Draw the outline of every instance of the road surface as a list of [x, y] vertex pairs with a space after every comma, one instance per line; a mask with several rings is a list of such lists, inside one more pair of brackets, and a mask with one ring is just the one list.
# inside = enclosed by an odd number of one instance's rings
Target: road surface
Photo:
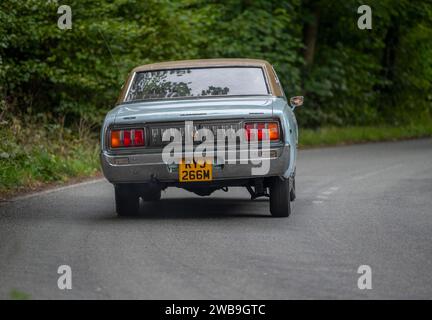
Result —
[[[307, 298], [367, 299], [432, 298], [432, 139], [305, 150], [299, 153], [297, 173], [297, 197], [290, 218], [273, 218], [269, 215], [267, 199], [251, 201], [246, 190], [234, 188], [227, 193], [220, 191], [205, 199], [179, 189], [168, 189], [158, 204], [144, 204], [139, 218], [116, 218], [112, 186], [102, 180], [22, 198], [0, 205], [0, 299], [11, 298], [18, 292], [35, 299], [299, 299]], [[70, 265], [72, 272], [72, 289], [61, 291], [57, 285], [59, 265]], [[359, 290], [357, 269], [362, 265], [370, 266], [372, 273], [372, 289]]]

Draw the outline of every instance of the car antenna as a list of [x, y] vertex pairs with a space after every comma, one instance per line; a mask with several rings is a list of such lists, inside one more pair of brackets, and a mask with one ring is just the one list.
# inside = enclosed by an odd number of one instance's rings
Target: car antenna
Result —
[[98, 31], [101, 35], [107, 48], [114, 63], [114, 64], [116, 67], [118, 71], [118, 74], [121, 75], [120, 69], [116, 61], [117, 60], [115, 60], [110, 47], [109, 44], [105, 38], [101, 30], [98, 27]]

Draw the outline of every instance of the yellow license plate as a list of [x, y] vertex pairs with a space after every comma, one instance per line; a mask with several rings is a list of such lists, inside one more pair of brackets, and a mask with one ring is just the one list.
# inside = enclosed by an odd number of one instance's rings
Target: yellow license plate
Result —
[[195, 163], [179, 163], [179, 181], [182, 182], [208, 181], [212, 181], [212, 170], [213, 168], [211, 163], [205, 162], [199, 162]]

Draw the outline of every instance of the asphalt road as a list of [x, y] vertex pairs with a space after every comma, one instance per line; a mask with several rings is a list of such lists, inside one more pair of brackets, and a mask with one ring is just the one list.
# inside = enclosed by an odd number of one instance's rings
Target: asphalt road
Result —
[[[345, 299], [381, 298], [388, 299], [410, 298], [432, 299], [432, 139], [307, 150], [300, 152], [297, 171], [297, 197], [290, 218], [273, 218], [269, 215], [267, 199], [250, 201], [246, 189], [230, 189], [229, 193], [218, 192], [205, 199], [179, 189], [169, 189], [158, 204], [144, 204], [139, 218], [116, 218], [112, 186], [103, 180], [18, 199], [13, 202], [0, 205], [0, 298], [10, 298], [13, 291], [27, 294], [34, 299], [125, 299], [256, 299], [329, 298]], [[57, 286], [57, 267], [64, 264], [72, 268], [72, 290], [60, 291]], [[372, 272], [372, 290], [360, 290], [357, 286], [359, 265], [370, 265]]]

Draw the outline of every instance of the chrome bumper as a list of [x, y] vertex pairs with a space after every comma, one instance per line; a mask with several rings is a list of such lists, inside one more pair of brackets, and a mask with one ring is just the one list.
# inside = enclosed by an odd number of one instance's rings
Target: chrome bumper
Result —
[[[149, 153], [125, 155], [112, 155], [103, 150], [100, 155], [102, 170], [107, 180], [113, 183], [142, 183], [158, 181], [163, 182], [174, 182], [178, 181], [178, 165], [166, 165], [162, 159], [161, 153]], [[213, 167], [213, 180], [243, 179], [246, 178], [256, 178], [268, 176], [283, 176], [289, 167], [290, 157], [290, 149], [289, 144], [281, 147], [277, 147], [269, 149], [270, 169], [264, 176], [252, 175], [252, 168], [257, 166], [251, 164], [257, 159], [253, 159], [246, 164], [234, 163], [215, 164]], [[238, 154], [236, 159], [239, 159]]]

